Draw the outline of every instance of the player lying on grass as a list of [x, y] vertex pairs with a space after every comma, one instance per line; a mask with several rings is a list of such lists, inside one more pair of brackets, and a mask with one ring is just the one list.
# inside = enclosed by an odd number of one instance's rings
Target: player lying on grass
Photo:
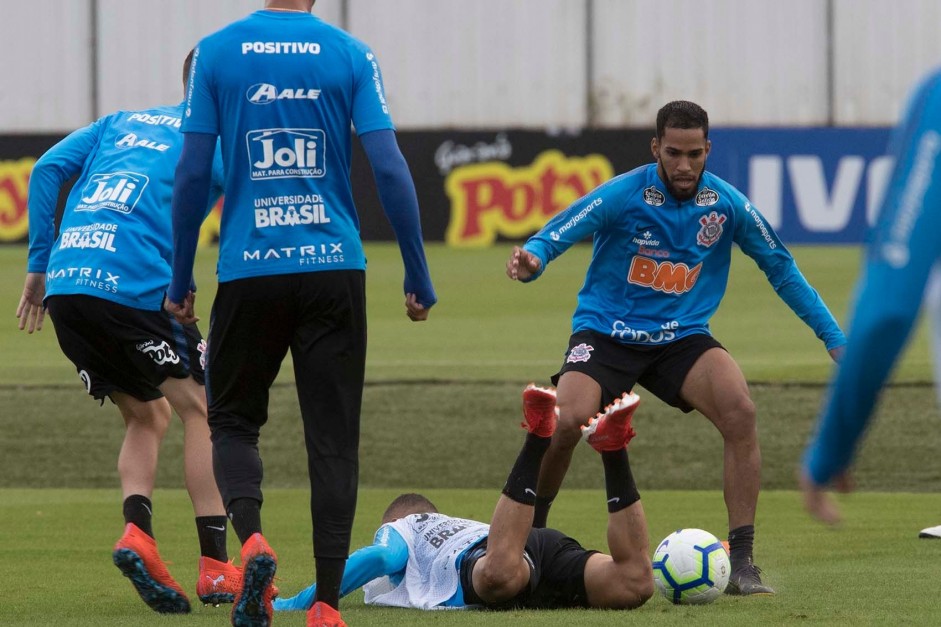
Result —
[[[646, 521], [629, 465], [626, 446], [635, 434], [630, 423], [640, 397], [625, 394], [596, 416], [583, 430], [584, 439], [603, 456], [609, 514], [607, 532], [610, 555], [582, 548], [578, 542], [553, 529], [532, 528], [535, 487], [540, 464], [555, 429], [557, 417], [555, 391], [530, 385], [523, 392], [524, 427], [529, 433], [509, 475], [489, 524], [443, 515], [425, 496], [404, 493], [388, 506], [373, 544], [351, 554], [341, 585], [341, 596], [363, 587], [367, 604], [423, 609], [481, 607], [494, 609], [587, 607], [629, 609], [638, 608], [652, 596], [654, 588]], [[314, 601], [316, 584], [292, 598], [274, 600], [274, 610], [306, 610]]]

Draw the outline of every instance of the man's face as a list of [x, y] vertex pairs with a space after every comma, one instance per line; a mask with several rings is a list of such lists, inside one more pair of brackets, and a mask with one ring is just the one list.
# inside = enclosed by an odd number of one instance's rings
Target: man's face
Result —
[[706, 139], [702, 128], [688, 129], [667, 127], [659, 140], [655, 137], [651, 143], [652, 153], [658, 164], [658, 174], [672, 196], [679, 201], [686, 201], [695, 194], [711, 147], [711, 142]]

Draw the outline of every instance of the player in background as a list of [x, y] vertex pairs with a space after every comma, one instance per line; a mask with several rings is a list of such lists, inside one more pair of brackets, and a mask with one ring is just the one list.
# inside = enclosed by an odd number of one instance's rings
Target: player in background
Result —
[[549, 262], [586, 237], [594, 237], [594, 251], [573, 319], [573, 331], [563, 367], [552, 379], [558, 386], [560, 422], [540, 472], [535, 521], [541, 527], [566, 474], [581, 425], [614, 398], [639, 383], [665, 402], [686, 412], [697, 409], [715, 425], [724, 439], [724, 496], [728, 511], [732, 574], [726, 592], [734, 594], [771, 594], [773, 590], [762, 583], [759, 569], [753, 563], [754, 526], [760, 482], [761, 461], [754, 406], [745, 378], [734, 360], [710, 333], [708, 323], [726, 290], [733, 242], [760, 267], [779, 296], [812, 328], [835, 360], [846, 338], [817, 292], [805, 281], [793, 258], [760, 213], [741, 192], [704, 169], [710, 149], [707, 112], [693, 102], [675, 101], [660, 108], [651, 149], [656, 163], [638, 168], [604, 183], [552, 219], [521, 248], [515, 246], [505, 267], [509, 278], [526, 282], [539, 278]]
[[258, 448], [259, 434], [268, 417], [268, 391], [289, 348], [292, 356], [309, 464], [317, 600], [308, 615], [308, 625], [342, 625], [338, 609], [340, 584], [348, 552], [357, 493], [359, 432], [366, 349], [365, 259], [350, 182], [351, 122], [373, 168], [382, 205], [395, 231], [404, 261], [406, 314], [412, 321], [424, 321], [436, 300], [424, 253], [416, 192], [407, 165], [397, 145], [377, 59], [365, 44], [310, 14], [314, 0], [269, 0], [262, 9], [201, 40], [194, 59], [183, 125], [185, 140], [173, 190], [174, 269], [166, 307], [183, 322], [195, 319], [188, 287], [196, 246], [201, 208], [206, 198], [214, 143], [219, 135], [226, 169], [226, 206], [221, 221], [217, 292], [208, 342], [208, 397], [215, 469], [226, 509], [242, 544], [244, 584], [233, 606], [232, 621], [239, 626], [270, 624], [272, 583], [278, 559], [262, 533], [262, 466]]
[[[341, 588], [342, 596], [363, 586], [367, 604], [424, 609], [483, 607], [492, 609], [585, 607], [631, 609], [639, 607], [653, 595], [654, 585], [645, 516], [627, 459], [626, 446], [634, 434], [630, 421], [640, 398], [625, 394], [584, 428], [584, 439], [602, 455], [608, 502], [607, 539], [611, 555], [583, 549], [579, 543], [556, 530], [532, 527], [535, 486], [541, 461], [556, 425], [555, 391], [530, 385], [524, 392], [524, 428], [529, 432], [504, 487], [489, 524], [442, 515], [426, 497], [409, 493], [396, 498], [387, 509], [372, 544], [351, 554]], [[316, 596], [316, 584], [287, 600], [275, 599], [275, 610], [303, 610], [310, 606]]]
[[[198, 595], [206, 603], [231, 602], [242, 580], [239, 571], [227, 561], [225, 512], [213, 473], [202, 364], [205, 345], [195, 324], [181, 325], [163, 310], [163, 298], [171, 277], [172, 235], [170, 207], [174, 170], [184, 142], [180, 129], [183, 103], [138, 111], [118, 111], [70, 134], [41, 157], [31, 172], [28, 193], [29, 235], [28, 270], [17, 313], [20, 330], [41, 330], [47, 307], [62, 351], [75, 365], [87, 392], [97, 400], [112, 399], [123, 417], [126, 431], [118, 460], [124, 503], [125, 532], [114, 548], [113, 561], [131, 581], [145, 602], [157, 612], [177, 613], [190, 612], [190, 602], [159, 556], [152, 527], [152, 496], [160, 445], [171, 421], [171, 405], [184, 423], [184, 478], [195, 512], [200, 548]], [[200, 222], [221, 192], [221, 158], [211, 161], [212, 197], [204, 196], [197, 218]], [[69, 195], [57, 237], [54, 223], [59, 189], [75, 175], [79, 176]], [[184, 62], [184, 87], [191, 58]]]
[[[924, 297], [938, 291], [926, 288], [941, 254], [941, 71], [936, 70], [925, 78], [912, 93], [906, 112], [894, 133], [891, 148], [896, 163], [876, 223], [869, 233], [861, 275], [857, 283], [846, 352], [831, 383], [819, 416], [815, 434], [808, 445], [803, 459], [801, 481], [805, 506], [813, 516], [827, 523], [838, 523], [841, 514], [825, 491], [831, 484], [842, 492], [853, 488], [850, 472], [852, 463], [867, 426], [872, 419], [876, 402], [913, 329]], [[941, 369], [941, 339], [938, 335], [941, 315], [936, 296], [931, 310], [934, 326], [933, 349], [937, 382]], [[922, 537], [941, 537], [941, 526], [921, 531]]]

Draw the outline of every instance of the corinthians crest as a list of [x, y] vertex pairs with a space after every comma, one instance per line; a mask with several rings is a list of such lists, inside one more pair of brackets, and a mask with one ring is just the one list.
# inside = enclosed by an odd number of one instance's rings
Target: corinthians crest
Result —
[[697, 243], [702, 246], [709, 247], [721, 238], [723, 231], [722, 225], [727, 219], [726, 215], [719, 215], [717, 212], [713, 211], [708, 214], [700, 217], [699, 221], [702, 226], [697, 235]]

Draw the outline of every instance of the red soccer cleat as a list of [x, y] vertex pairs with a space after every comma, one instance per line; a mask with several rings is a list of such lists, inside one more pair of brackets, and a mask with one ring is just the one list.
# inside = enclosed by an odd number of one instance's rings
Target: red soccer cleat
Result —
[[599, 413], [594, 417], [590, 419], [588, 425], [581, 427], [582, 433], [582, 438], [598, 452], [616, 451], [625, 447], [636, 434], [631, 425], [632, 416], [640, 401], [640, 397], [631, 391], [624, 394], [618, 399], [606, 407], [604, 413]]
[[272, 583], [277, 567], [277, 556], [260, 533], [255, 533], [246, 541], [241, 550], [242, 572], [242, 585], [235, 595], [231, 617], [232, 624], [236, 627], [267, 627], [271, 624], [273, 611], [272, 602], [276, 590]]
[[242, 584], [242, 571], [231, 562], [221, 562], [208, 557], [202, 556], [199, 561], [199, 572], [197, 584], [197, 595], [202, 603], [217, 606], [222, 603], [232, 603]]
[[523, 411], [524, 421], [521, 425], [529, 432], [540, 437], [551, 437], [555, 430], [558, 417], [558, 408], [556, 404], [556, 389], [540, 387], [531, 383], [523, 390]]
[[318, 601], [307, 611], [307, 627], [347, 627], [345, 622], [341, 618], [340, 612], [336, 609], [323, 602]]
[[124, 534], [115, 545], [112, 556], [115, 564], [125, 576], [129, 578], [143, 601], [157, 613], [189, 613], [191, 610], [189, 601], [182, 589], [169, 573], [157, 550], [156, 543], [153, 538], [132, 523], [127, 523]]

